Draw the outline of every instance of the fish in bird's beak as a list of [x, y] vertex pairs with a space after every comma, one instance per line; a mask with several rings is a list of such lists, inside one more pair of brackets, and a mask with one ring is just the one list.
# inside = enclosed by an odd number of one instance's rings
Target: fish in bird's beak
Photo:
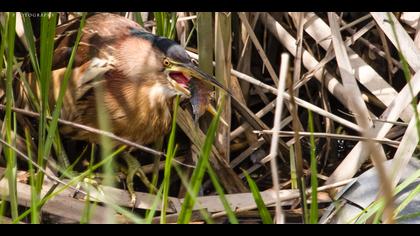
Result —
[[170, 78], [178, 84], [172, 86], [179, 92], [190, 98], [190, 100], [193, 110], [195, 120], [197, 121], [205, 112], [207, 110], [212, 113], [214, 113], [214, 108], [212, 108], [210, 104], [210, 100], [211, 86], [216, 86], [223, 89], [227, 92], [224, 86], [217, 81], [214, 77], [208, 74], [202, 70], [192, 62], [186, 63], [182, 63], [171, 61], [171, 66], [167, 70], [169, 71], [168, 74]]

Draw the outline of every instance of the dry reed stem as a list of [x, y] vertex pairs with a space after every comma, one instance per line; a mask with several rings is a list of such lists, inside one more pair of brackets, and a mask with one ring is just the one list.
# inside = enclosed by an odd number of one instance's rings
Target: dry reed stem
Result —
[[337, 19], [332, 13], [328, 13], [328, 17], [331, 29], [332, 39], [332, 44], [333, 44], [339, 69], [343, 83], [347, 91], [347, 95], [349, 99], [348, 108], [356, 114], [359, 114], [356, 117], [357, 123], [364, 128], [362, 135], [366, 137], [368, 141], [366, 142], [361, 142], [364, 148], [368, 149], [367, 153], [371, 154], [372, 161], [377, 169], [380, 180], [382, 185], [381, 189], [378, 193], [379, 197], [383, 193], [385, 197], [385, 206], [384, 213], [385, 223], [394, 223], [394, 217], [393, 194], [393, 190], [383, 165], [386, 160], [386, 157], [382, 146], [374, 144], [371, 140], [375, 135], [372, 128], [373, 124], [372, 120], [369, 116], [369, 112], [366, 105], [362, 99], [360, 91], [353, 73], [353, 69], [350, 62], [347, 52], [338, 27]]
[[[219, 12], [221, 13], [215, 13], [215, 58], [216, 64], [215, 71], [216, 79], [230, 91], [231, 89], [231, 76], [230, 72], [232, 67], [231, 62], [231, 45], [232, 41], [231, 34], [231, 13]], [[231, 111], [231, 99], [224, 92], [220, 90], [217, 97], [219, 105], [223, 96], [225, 96], [224, 108], [222, 110], [221, 119], [225, 120], [228, 124], [228, 127], [224, 126], [219, 126], [217, 138], [215, 143], [226, 162], [230, 162], [230, 137]]]
[[[273, 135], [271, 141], [269, 158], [270, 160], [271, 172], [272, 176], [273, 188], [276, 193], [275, 196], [276, 197], [275, 210], [276, 214], [275, 215], [276, 223], [280, 224], [284, 223], [284, 217], [282, 213], [280, 198], [278, 193], [280, 189], [279, 184], [279, 178], [278, 173], [277, 160], [279, 140], [279, 136]], [[278, 87], [278, 91], [281, 93], [277, 96], [276, 103], [276, 107], [273, 126], [272, 131], [276, 132], [280, 131], [283, 103], [283, 96], [280, 95], [285, 89], [287, 77], [287, 73], [289, 68], [289, 55], [284, 52], [281, 56], [281, 63]], [[260, 162], [264, 163], [264, 159]]]

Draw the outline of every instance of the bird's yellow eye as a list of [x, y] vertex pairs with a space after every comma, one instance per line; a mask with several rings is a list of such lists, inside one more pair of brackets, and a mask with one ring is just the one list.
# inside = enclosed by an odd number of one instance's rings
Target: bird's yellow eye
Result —
[[163, 64], [165, 67], [169, 67], [171, 65], [170, 61], [166, 58], [163, 60]]

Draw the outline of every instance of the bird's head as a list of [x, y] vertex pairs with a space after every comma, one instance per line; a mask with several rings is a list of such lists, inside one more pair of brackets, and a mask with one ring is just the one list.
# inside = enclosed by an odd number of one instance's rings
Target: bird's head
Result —
[[215, 86], [224, 88], [214, 77], [208, 74], [198, 67], [197, 62], [188, 55], [184, 48], [174, 41], [166, 38], [155, 35], [145, 31], [134, 31], [135, 35], [152, 43], [155, 53], [158, 54], [156, 62], [161, 63], [162, 64], [155, 68], [162, 68], [160, 72], [164, 73], [167, 81], [166, 85], [177, 94], [189, 98], [193, 107], [193, 111], [196, 117], [202, 115], [209, 104], [209, 100], [208, 96], [210, 92], [207, 85]]

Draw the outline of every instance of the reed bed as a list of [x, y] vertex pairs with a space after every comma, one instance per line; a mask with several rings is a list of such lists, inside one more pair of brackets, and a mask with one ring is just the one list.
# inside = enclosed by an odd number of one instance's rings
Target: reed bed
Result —
[[[265, 224], [304, 223], [312, 224], [334, 222], [335, 214], [328, 215], [329, 209], [341, 204], [340, 197], [366, 171], [375, 167], [380, 187], [366, 208], [346, 223], [396, 223], [404, 219], [418, 219], [419, 211], [406, 216], [401, 213], [418, 196], [420, 171], [415, 171], [409, 178], [402, 178], [409, 162], [419, 159], [420, 118], [419, 114], [420, 70], [420, 13], [400, 12], [396, 13], [372, 12], [304, 12], [124, 12], [118, 13], [137, 22], [150, 32], [178, 41], [198, 63], [200, 67], [228, 88], [236, 99], [246, 107], [250, 117], [263, 124], [264, 130], [253, 130], [232, 107], [231, 97], [216, 88], [213, 98], [214, 116], [207, 113], [197, 121], [193, 116], [191, 107], [175, 99], [171, 132], [154, 145], [143, 146], [112, 134], [108, 116], [98, 100], [99, 129], [60, 119], [64, 96], [73, 66], [77, 46], [73, 48], [55, 106], [51, 109], [48, 98], [51, 84], [52, 57], [56, 26], [76, 17], [82, 18], [76, 41], [80, 39], [87, 13], [44, 13], [36, 14], [8, 12], [0, 14], [1, 30], [0, 59], [0, 120], [1, 124], [0, 151], [0, 223], [232, 223], [261, 223]], [[60, 134], [61, 126], [70, 126], [100, 135], [100, 145], [73, 140]], [[29, 87], [26, 74], [20, 68], [25, 57], [29, 58], [38, 80], [39, 98]], [[16, 80], [25, 84], [31, 107], [19, 107], [18, 92], [14, 87]], [[124, 181], [130, 173], [121, 158], [127, 158], [139, 167], [132, 186], [125, 186]], [[408, 190], [408, 196], [400, 203], [395, 202], [397, 194]], [[137, 200], [134, 205], [127, 188], [133, 189]], [[114, 140], [122, 144], [116, 148], [111, 145]], [[406, 188], [412, 184], [418, 184], [412, 191]], [[95, 94], [104, 93], [99, 86]], [[129, 158], [124, 152], [131, 150]]]

